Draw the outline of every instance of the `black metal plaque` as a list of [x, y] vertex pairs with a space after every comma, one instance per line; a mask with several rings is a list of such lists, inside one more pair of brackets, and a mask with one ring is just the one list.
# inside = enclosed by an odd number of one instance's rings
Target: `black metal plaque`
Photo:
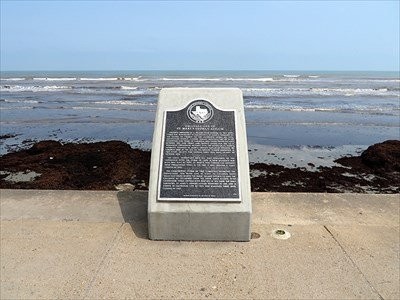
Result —
[[240, 192], [238, 164], [236, 125], [236, 112], [232, 110], [219, 110], [208, 100], [195, 100], [182, 110], [165, 112], [162, 142], [158, 191], [158, 201], [240, 201]]

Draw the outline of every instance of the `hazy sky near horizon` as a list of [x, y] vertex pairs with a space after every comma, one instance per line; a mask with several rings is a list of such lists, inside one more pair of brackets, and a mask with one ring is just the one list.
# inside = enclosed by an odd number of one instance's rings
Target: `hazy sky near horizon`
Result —
[[290, 1], [276, 2], [272, 1], [258, 2], [181, 2], [75, 1], [3, 1], [1, 5], [1, 70], [162, 70], [213, 70], [231, 69], [244, 70], [376, 70], [399, 71], [399, 1]]

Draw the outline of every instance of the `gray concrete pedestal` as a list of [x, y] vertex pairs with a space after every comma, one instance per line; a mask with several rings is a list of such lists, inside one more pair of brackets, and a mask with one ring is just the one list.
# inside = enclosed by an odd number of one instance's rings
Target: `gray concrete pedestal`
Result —
[[[242, 92], [238, 89], [227, 88], [211, 89], [168, 88], [160, 91], [155, 124], [152, 149], [148, 210], [149, 234], [150, 239], [157, 240], [187, 240], [250, 241], [251, 207], [251, 201], [248, 154]], [[162, 166], [166, 111], [182, 111], [199, 99], [204, 100], [214, 108], [215, 113], [228, 111], [233, 113], [235, 122], [236, 146], [237, 154], [236, 158], [239, 193], [230, 193], [236, 197], [224, 197], [224, 194], [212, 194], [213, 199], [192, 199], [172, 198], [162, 199], [159, 192], [161, 178], [160, 174]], [[193, 126], [199, 126], [195, 122]], [[197, 108], [200, 112], [202, 107]], [[205, 193], [210, 192], [205, 189]]]

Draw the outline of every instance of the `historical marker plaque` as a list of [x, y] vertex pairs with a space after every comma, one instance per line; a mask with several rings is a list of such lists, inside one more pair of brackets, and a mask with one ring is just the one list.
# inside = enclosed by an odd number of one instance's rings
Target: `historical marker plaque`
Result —
[[242, 90], [234, 88], [165, 88], [160, 91], [157, 107], [152, 145], [148, 202], [148, 214], [149, 238], [155, 240], [182, 240], [249, 241], [251, 230], [251, 200], [249, 166]]
[[220, 202], [229, 201], [240, 201], [240, 193], [237, 143], [236, 114], [235, 110], [220, 110], [210, 101], [203, 99], [193, 101], [181, 110], [173, 111], [165, 111], [162, 141], [158, 200], [163, 201], [216, 201]]

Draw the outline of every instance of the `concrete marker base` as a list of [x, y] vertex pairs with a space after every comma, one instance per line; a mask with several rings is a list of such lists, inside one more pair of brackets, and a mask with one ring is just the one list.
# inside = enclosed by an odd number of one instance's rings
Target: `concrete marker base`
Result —
[[[249, 169], [247, 143], [242, 93], [239, 89], [227, 88], [206, 89], [202, 88], [170, 88], [161, 90], [157, 110], [153, 139], [149, 191], [148, 213], [149, 227], [149, 238], [155, 240], [198, 240], [221, 241], [250, 241], [251, 228], [251, 201]], [[236, 145], [240, 191], [239, 196], [240, 201], [232, 202], [217, 198], [209, 201], [160, 201], [158, 197], [160, 164], [163, 142], [163, 118], [166, 111], [176, 111], [180, 110], [196, 99], [204, 99], [220, 110], [235, 110]]]

